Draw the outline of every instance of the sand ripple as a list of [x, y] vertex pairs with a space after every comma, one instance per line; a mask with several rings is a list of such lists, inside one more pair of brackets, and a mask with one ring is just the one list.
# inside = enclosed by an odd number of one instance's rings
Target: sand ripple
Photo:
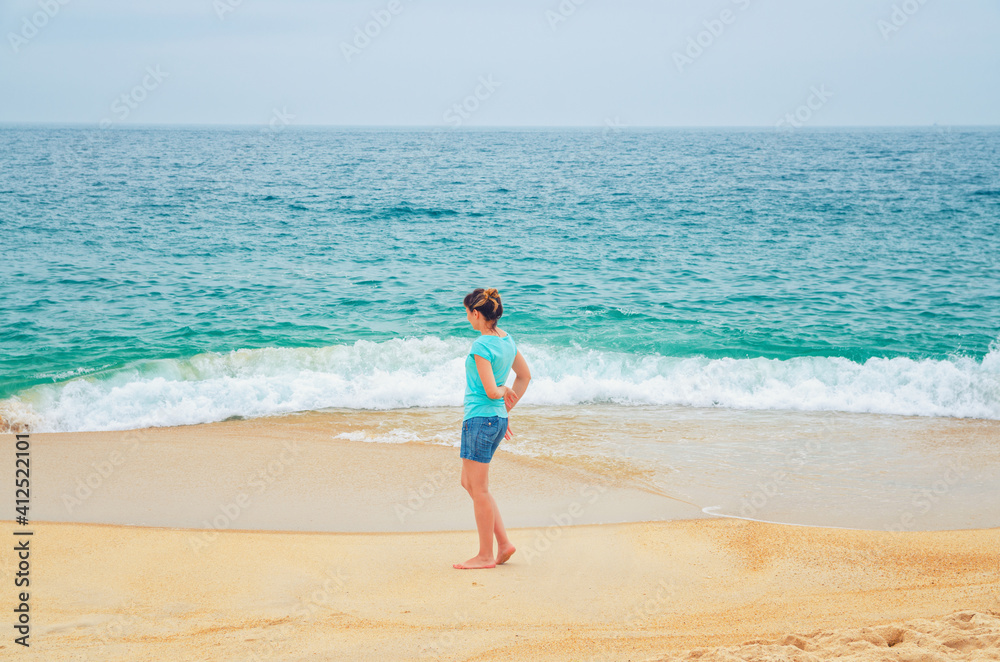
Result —
[[832, 659], [861, 662], [884, 660], [916, 662], [934, 662], [948, 660], [1000, 660], [1000, 619], [996, 613], [982, 613], [971, 611], [960, 611], [937, 620], [919, 619], [900, 624], [840, 630], [820, 630], [804, 635], [789, 634], [777, 641], [755, 640], [733, 647], [700, 648], [659, 660], [699, 660], [705, 662], [783, 660], [806, 662]]

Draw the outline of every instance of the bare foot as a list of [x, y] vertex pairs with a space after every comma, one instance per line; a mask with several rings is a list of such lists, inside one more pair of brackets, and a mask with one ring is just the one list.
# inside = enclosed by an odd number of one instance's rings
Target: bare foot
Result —
[[505, 563], [512, 555], [517, 550], [509, 541], [506, 545], [499, 548], [496, 560], [496, 564], [499, 565]]
[[453, 568], [458, 569], [483, 569], [494, 568], [496, 564], [495, 560], [491, 558], [487, 559], [479, 556], [476, 556], [463, 563], [453, 564]]

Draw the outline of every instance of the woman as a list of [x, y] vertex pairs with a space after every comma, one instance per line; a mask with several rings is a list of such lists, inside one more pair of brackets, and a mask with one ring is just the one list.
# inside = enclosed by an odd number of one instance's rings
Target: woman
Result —
[[[452, 564], [455, 569], [475, 569], [492, 568], [507, 561], [516, 550], [507, 535], [495, 500], [488, 490], [488, 475], [489, 463], [502, 439], [509, 439], [512, 434], [508, 425], [507, 413], [524, 393], [530, 380], [529, 368], [509, 335], [495, 325], [503, 312], [498, 290], [478, 288], [464, 298], [468, 322], [481, 334], [473, 343], [466, 361], [466, 389], [460, 453], [463, 463], [461, 483], [472, 498], [479, 537], [479, 553], [464, 563]], [[504, 384], [511, 369], [517, 376], [512, 387], [508, 388]], [[494, 535], [499, 546], [495, 557], [493, 550]]]

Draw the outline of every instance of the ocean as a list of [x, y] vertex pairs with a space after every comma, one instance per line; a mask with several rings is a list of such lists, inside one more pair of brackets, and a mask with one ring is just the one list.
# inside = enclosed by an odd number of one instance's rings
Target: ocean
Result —
[[[6, 126], [0, 129], [0, 232], [5, 250], [0, 307], [0, 415], [4, 429], [36, 432], [114, 430], [200, 423], [317, 410], [360, 411], [461, 407], [464, 356], [476, 334], [465, 320], [462, 297], [475, 287], [498, 287], [505, 310], [500, 326], [513, 335], [534, 376], [521, 407], [606, 411], [610, 417], [686, 418], [700, 413], [823, 416], [833, 413], [940, 419], [1000, 419], [1000, 132], [994, 128], [845, 129], [522, 129], [124, 128]], [[389, 441], [421, 440], [418, 430], [400, 428]]]
[[461, 405], [461, 360], [475, 334], [465, 321], [462, 296], [476, 286], [497, 286], [506, 306], [501, 326], [514, 335], [534, 371], [528, 404], [615, 403], [1000, 418], [1000, 131], [990, 129], [726, 130], [408, 130], [159, 128], [118, 130], [8, 127], [0, 130], [0, 223], [6, 255], [0, 311], [0, 405], [7, 421], [39, 431], [106, 430], [203, 422], [328, 407], [369, 409]]

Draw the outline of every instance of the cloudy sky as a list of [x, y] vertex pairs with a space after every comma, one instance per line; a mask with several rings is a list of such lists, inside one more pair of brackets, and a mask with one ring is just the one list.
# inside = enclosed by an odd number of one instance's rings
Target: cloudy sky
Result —
[[993, 0], [383, 0], [368, 2], [341, 0], [14, 0], [0, 3], [0, 122], [50, 122], [142, 124], [257, 124], [446, 126], [460, 117], [465, 126], [623, 125], [628, 126], [772, 126], [782, 120], [810, 125], [1000, 125], [1000, 2]]

